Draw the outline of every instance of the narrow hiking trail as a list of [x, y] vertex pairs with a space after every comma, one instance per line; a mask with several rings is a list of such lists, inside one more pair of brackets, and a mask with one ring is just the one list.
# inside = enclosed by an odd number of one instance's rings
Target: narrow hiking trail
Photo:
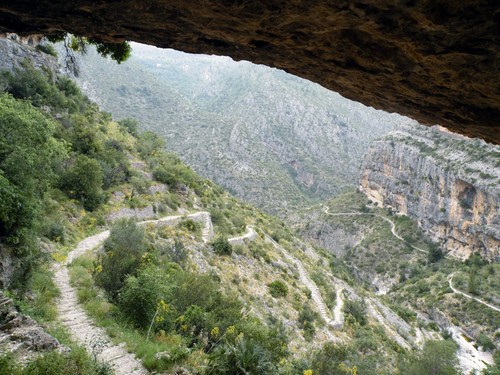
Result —
[[[88, 237], [80, 242], [75, 249], [69, 253], [65, 262], [54, 266], [54, 281], [61, 292], [61, 296], [56, 303], [60, 321], [69, 331], [74, 339], [86, 348], [88, 352], [96, 356], [98, 361], [108, 364], [114, 371], [116, 375], [145, 375], [149, 373], [135, 355], [127, 352], [124, 343], [116, 345], [112, 343], [109, 337], [103, 329], [95, 325], [78, 302], [76, 289], [70, 285], [68, 266], [75, 259], [88, 251], [97, 249], [110, 236], [110, 231], [106, 230], [95, 235]], [[169, 216], [156, 220], [148, 220], [137, 223], [140, 225], [175, 225], [185, 218], [189, 218], [203, 223], [202, 239], [205, 244], [213, 237], [213, 229], [210, 214], [206, 212], [199, 212], [188, 215]]]
[[[465, 373], [473, 371], [480, 371], [486, 368], [486, 364], [493, 364], [491, 353], [479, 351], [472, 341], [467, 339], [462, 330], [458, 326], [451, 325], [446, 327], [452, 334], [453, 338], [459, 347], [457, 354], [461, 370]], [[388, 336], [402, 347], [406, 349], [410, 348], [408, 342], [395, 330], [390, 325], [378, 309], [373, 300], [367, 299], [367, 310], [382, 326]], [[353, 212], [329, 213], [329, 207], [323, 205], [325, 214], [333, 216], [344, 216], [367, 215], [379, 217], [387, 222], [391, 225], [391, 232], [393, 236], [406, 243], [419, 252], [427, 254], [429, 252], [409, 243], [397, 233], [395, 223], [391, 220], [381, 215], [370, 213]], [[447, 277], [450, 288], [455, 293], [460, 294], [467, 298], [472, 299], [495, 311], [500, 312], [499, 308], [480, 299], [463, 292], [453, 287], [452, 281], [455, 271]], [[423, 340], [423, 338], [418, 339]]]
[[55, 269], [54, 280], [61, 293], [61, 297], [57, 300], [57, 308], [60, 321], [69, 331], [73, 339], [85, 347], [90, 354], [96, 355], [98, 361], [108, 364], [112, 368], [116, 375], [144, 375], [149, 373], [143, 366], [141, 362], [132, 354], [127, 352], [123, 345], [117, 345], [113, 344], [104, 330], [93, 323], [84, 310], [79, 304], [77, 298], [77, 291], [70, 284], [70, 280], [68, 266], [72, 260], [90, 250], [94, 249], [102, 244], [109, 236], [110, 232], [108, 230], [87, 238], [79, 243], [75, 250], [69, 253], [67, 260], [64, 264], [58, 264]]
[[386, 319], [376, 306], [376, 304], [372, 298], [366, 298], [366, 304], [368, 312], [372, 317], [376, 319], [383, 328], [389, 338], [398, 344], [398, 345], [407, 350], [411, 350], [410, 344], [394, 329], [387, 323]]
[[334, 329], [339, 329], [343, 327], [344, 317], [342, 311], [343, 302], [342, 297], [342, 289], [338, 289], [336, 294], [337, 302], [336, 307], [334, 310], [333, 320], [330, 316], [331, 312], [324, 302], [320, 292], [315, 282], [311, 280], [301, 261], [293, 256], [285, 249], [268, 235], [264, 233], [266, 240], [270, 242], [278, 249], [279, 249], [288, 261], [296, 265], [299, 275], [299, 279], [303, 285], [307, 287], [311, 292], [311, 297], [319, 313], [324, 322]]
[[254, 227], [248, 226], [246, 228], [246, 233], [241, 236], [236, 237], [232, 238], [229, 238], [228, 241], [231, 245], [240, 245], [244, 244], [245, 240], [252, 241], [256, 239], [257, 235], [257, 234], [253, 228]]
[[463, 295], [465, 297], [473, 300], [495, 311], [500, 312], [500, 308], [497, 307], [491, 304], [471, 295], [461, 291], [455, 288], [452, 283], [453, 277], [455, 275], [456, 271], [454, 272], [448, 276], [448, 280], [449, 286], [452, 291], [457, 294]]
[[329, 213], [329, 206], [322, 205], [324, 208], [323, 212], [330, 216], [374, 216], [380, 218], [390, 224], [391, 228], [391, 232], [393, 236], [402, 241], [408, 244], [409, 246], [418, 251], [425, 254], [428, 254], [428, 251], [413, 245], [408, 242], [396, 232], [396, 226], [394, 222], [388, 218], [378, 214], [373, 213], [355, 212], [343, 212]]

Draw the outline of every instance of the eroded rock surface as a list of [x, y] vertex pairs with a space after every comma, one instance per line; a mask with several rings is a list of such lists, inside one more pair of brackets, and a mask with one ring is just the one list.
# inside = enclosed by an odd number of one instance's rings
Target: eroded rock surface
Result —
[[373, 143], [366, 157], [360, 180], [360, 189], [372, 200], [417, 220], [422, 229], [438, 241], [453, 255], [466, 259], [475, 251], [490, 260], [499, 260], [500, 253], [500, 148], [477, 140], [473, 140], [446, 132], [441, 128], [435, 127], [430, 129], [424, 128], [417, 130], [395, 132]]
[[21, 362], [29, 361], [44, 352], [55, 349], [60, 350], [65, 350], [56, 339], [47, 333], [39, 324], [29, 317], [22, 314], [17, 310], [12, 300], [8, 298], [0, 291], [0, 353], [11, 353]]
[[289, 72], [319, 83], [349, 98], [377, 108], [408, 115], [426, 124], [441, 124], [457, 132], [485, 139], [490, 142], [500, 143], [500, 101], [498, 65], [500, 50], [498, 41], [500, 9], [496, 1], [413, 0], [409, 1], [379, 0], [333, 1], [321, 0], [313, 2], [302, 0], [289, 1], [271, 0], [264, 2], [237, 0], [231, 1], [197, 0], [186, 2], [159, 1], [143, 2], [132, 0], [105, 1], [77, 0], [69, 2], [61, 0], [21, 1], [0, 3], [0, 32], [14, 31], [23, 35], [66, 31], [106, 41], [122, 41], [126, 39], [187, 52], [226, 55], [284, 69]]

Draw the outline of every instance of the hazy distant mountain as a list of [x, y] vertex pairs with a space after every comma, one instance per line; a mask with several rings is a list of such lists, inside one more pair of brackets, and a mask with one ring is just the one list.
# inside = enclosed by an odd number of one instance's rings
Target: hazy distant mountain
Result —
[[238, 196], [271, 212], [282, 212], [331, 197], [356, 184], [363, 155], [371, 142], [409, 119], [369, 108], [346, 99], [318, 85], [278, 70], [245, 62], [236, 62], [226, 57], [191, 55], [171, 50], [133, 44], [134, 52], [130, 60], [120, 65], [104, 60], [92, 51], [81, 58], [81, 75], [79, 82], [88, 95], [117, 118], [132, 117], [140, 120], [143, 130], [152, 130], [164, 136], [170, 149], [174, 150], [199, 173], [215, 181]]

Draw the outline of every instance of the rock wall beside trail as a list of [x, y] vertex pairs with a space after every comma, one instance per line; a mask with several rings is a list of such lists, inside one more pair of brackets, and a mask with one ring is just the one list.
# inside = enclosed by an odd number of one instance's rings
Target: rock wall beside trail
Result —
[[458, 257], [465, 258], [476, 252], [490, 260], [500, 261], [500, 147], [489, 145], [482, 141], [467, 138], [449, 133], [441, 128], [435, 127], [430, 129], [406, 130], [395, 132], [373, 143], [365, 158], [360, 179], [360, 189], [372, 200], [417, 220], [422, 229], [441, 244], [445, 250]]

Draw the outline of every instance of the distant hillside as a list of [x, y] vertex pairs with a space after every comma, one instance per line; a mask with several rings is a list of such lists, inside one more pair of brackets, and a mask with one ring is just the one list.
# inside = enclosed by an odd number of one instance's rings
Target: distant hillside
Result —
[[333, 196], [356, 185], [362, 158], [370, 143], [408, 119], [378, 111], [350, 101], [317, 85], [278, 70], [243, 62], [236, 63], [229, 58], [193, 55], [134, 44], [133, 56], [129, 61], [118, 66], [113, 62], [104, 60], [91, 51], [80, 59], [81, 76], [78, 82], [86, 93], [117, 118], [133, 117], [139, 120], [143, 129], [152, 130], [162, 135], [167, 141], [167, 147], [178, 153], [180, 157], [202, 175], [212, 179], [239, 197], [256, 204], [267, 211], [284, 213], [288, 209], [302, 207]]

